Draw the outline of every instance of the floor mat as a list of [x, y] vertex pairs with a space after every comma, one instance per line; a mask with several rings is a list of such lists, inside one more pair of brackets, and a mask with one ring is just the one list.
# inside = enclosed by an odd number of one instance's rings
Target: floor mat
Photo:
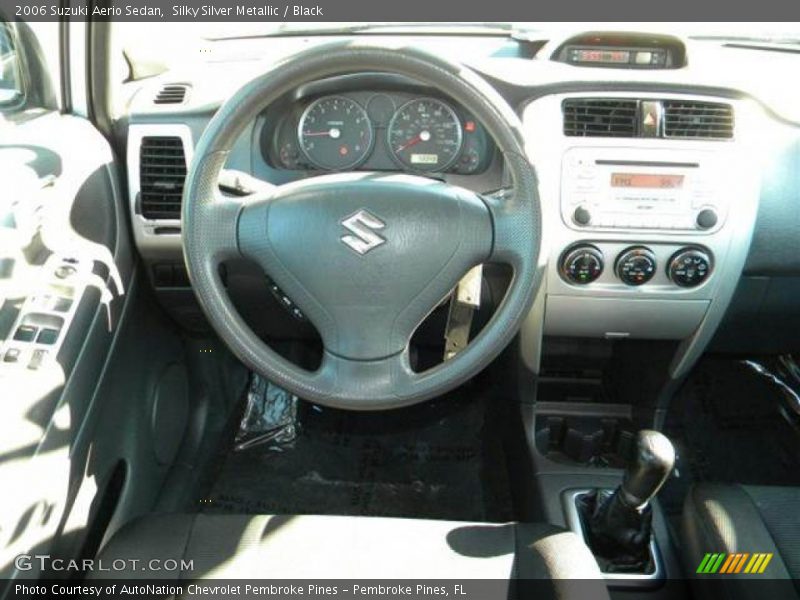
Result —
[[459, 520], [504, 521], [514, 519], [502, 441], [504, 424], [499, 403], [493, 401], [490, 382], [484, 378], [435, 401], [406, 409], [375, 413], [361, 413], [328, 409], [301, 402], [299, 408], [297, 437], [291, 443], [259, 445], [228, 453], [209, 493], [200, 502], [203, 512], [231, 513], [371, 515]]
[[668, 414], [665, 431], [675, 444], [678, 457], [676, 475], [669, 479], [659, 497], [665, 511], [672, 514], [680, 514], [685, 495], [691, 483], [706, 481], [763, 485], [779, 485], [800, 486], [800, 434], [781, 414], [782, 389], [744, 362], [718, 358], [705, 358], [697, 367], [673, 400]]

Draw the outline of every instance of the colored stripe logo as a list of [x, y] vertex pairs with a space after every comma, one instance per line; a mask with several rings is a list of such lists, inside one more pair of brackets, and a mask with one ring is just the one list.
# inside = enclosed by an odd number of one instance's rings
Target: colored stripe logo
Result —
[[737, 574], [741, 573], [754, 574], [763, 574], [771, 560], [774, 553], [706, 553], [697, 568], [696, 573], [701, 574]]

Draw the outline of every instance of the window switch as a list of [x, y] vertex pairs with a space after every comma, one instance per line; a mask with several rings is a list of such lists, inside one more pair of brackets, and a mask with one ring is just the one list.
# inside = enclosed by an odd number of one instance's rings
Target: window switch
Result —
[[53, 306], [53, 310], [59, 312], [67, 312], [70, 310], [73, 301], [71, 299], [63, 297], [59, 297], [54, 300]]
[[59, 331], [55, 329], [47, 328], [43, 328], [39, 333], [36, 340], [38, 344], [51, 345], [55, 344], [59, 335]]
[[17, 341], [26, 342], [31, 342], [35, 339], [38, 329], [37, 327], [30, 325], [20, 325], [17, 329], [14, 335], [13, 339]]
[[18, 362], [20, 354], [20, 349], [16, 348], [9, 348], [6, 352], [4, 356], [3, 361], [7, 363], [14, 363]]
[[28, 369], [35, 370], [39, 368], [44, 360], [48, 353], [47, 350], [40, 349], [34, 351], [32, 355], [31, 359], [27, 367]]

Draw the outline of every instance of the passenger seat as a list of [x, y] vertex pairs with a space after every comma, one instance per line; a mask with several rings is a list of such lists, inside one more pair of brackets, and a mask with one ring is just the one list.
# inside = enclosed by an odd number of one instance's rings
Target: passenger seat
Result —
[[[98, 558], [108, 566], [125, 559], [126, 571], [95, 571], [92, 578], [153, 579], [263, 579], [448, 580], [482, 579], [495, 584], [496, 597], [509, 597], [512, 592], [522, 598], [565, 600], [578, 599], [609, 600], [607, 588], [593, 555], [580, 538], [570, 531], [543, 523], [483, 523], [353, 516], [195, 514], [154, 514], [137, 518], [120, 529], [102, 549]], [[172, 559], [181, 571], [144, 571], [140, 568], [157, 558], [162, 566]]]
[[[800, 599], [800, 487], [751, 486], [712, 484], [703, 483], [692, 486], [685, 500], [682, 525], [683, 551], [687, 571], [693, 579], [693, 588], [698, 598], [754, 599], [763, 600], [767, 598]], [[766, 565], [762, 572], [750, 572], [760, 559], [753, 554], [772, 554], [769, 558], [761, 556], [760, 565]], [[712, 559], [705, 560], [706, 554], [718, 554]]]

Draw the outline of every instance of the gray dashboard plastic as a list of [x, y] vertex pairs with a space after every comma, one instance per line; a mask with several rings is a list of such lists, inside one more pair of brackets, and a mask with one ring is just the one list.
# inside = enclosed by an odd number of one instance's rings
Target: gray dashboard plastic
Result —
[[800, 276], [800, 191], [800, 130], [797, 131], [798, 140], [788, 144], [780, 151], [772, 169], [764, 174], [755, 229], [748, 257], [744, 269], [744, 274], [750, 276]]

